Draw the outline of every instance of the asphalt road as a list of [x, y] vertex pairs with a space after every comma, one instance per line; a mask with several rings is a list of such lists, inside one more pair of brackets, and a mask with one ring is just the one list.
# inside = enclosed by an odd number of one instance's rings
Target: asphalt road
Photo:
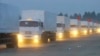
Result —
[[25, 48], [21, 49], [23, 48], [19, 49], [4, 49], [0, 50], [0, 56], [100, 56], [100, 35], [91, 35], [93, 36], [86, 37], [82, 37], [79, 39], [68, 40], [66, 41], [58, 42], [47, 44], [42, 45], [41, 47], [38, 47], [36, 48], [37, 47], [33, 48], [35, 47], [31, 48]]

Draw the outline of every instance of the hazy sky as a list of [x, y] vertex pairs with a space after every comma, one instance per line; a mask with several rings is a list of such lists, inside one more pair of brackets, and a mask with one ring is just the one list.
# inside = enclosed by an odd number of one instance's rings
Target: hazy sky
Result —
[[34, 9], [45, 10], [56, 13], [62, 12], [70, 14], [77, 13], [83, 13], [85, 11], [93, 11], [100, 12], [100, 0], [0, 0], [2, 3], [6, 3], [18, 6], [20, 8], [23, 10], [28, 9]]

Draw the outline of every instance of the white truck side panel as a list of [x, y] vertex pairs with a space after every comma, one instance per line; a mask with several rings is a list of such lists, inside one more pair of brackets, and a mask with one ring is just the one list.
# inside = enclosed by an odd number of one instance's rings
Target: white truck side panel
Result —
[[19, 17], [20, 15], [18, 10], [17, 7], [12, 6], [7, 4], [4, 4], [0, 3], [0, 33], [7, 33], [18, 32], [19, 22]]
[[69, 30], [70, 28], [70, 18], [66, 17], [65, 18], [65, 30]]
[[44, 25], [44, 30], [47, 31], [51, 31], [56, 32], [56, 14], [48, 12], [45, 12], [45, 16]]

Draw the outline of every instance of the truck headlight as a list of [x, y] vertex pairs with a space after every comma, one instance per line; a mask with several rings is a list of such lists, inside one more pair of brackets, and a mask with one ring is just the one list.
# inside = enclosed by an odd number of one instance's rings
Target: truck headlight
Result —
[[19, 43], [23, 42], [23, 36], [20, 34], [17, 35], [18, 41]]
[[60, 32], [58, 33], [57, 34], [57, 40], [62, 40], [63, 38], [63, 34], [64, 33]]
[[70, 32], [70, 37], [78, 37], [79, 32], [77, 31], [79, 30], [73, 30], [71, 31]]
[[33, 36], [34, 40], [33, 38], [34, 43], [39, 43], [40, 41], [40, 36], [39, 35], [35, 35]]
[[63, 38], [63, 33], [58, 33], [58, 36], [60, 39]]
[[90, 28], [89, 33], [92, 33], [92, 29], [91, 30]]
[[87, 35], [87, 30], [83, 30], [83, 34], [86, 35]]
[[98, 28], [97, 31], [97, 33], [100, 33], [100, 28]]

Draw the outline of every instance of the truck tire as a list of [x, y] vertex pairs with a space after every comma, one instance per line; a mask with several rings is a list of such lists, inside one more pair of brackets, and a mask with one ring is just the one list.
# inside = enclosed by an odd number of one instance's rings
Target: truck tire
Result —
[[43, 32], [42, 37], [42, 42], [47, 43], [48, 41], [49, 38], [51, 42], [56, 40], [55, 36], [56, 38], [56, 34], [54, 32], [46, 31], [47, 32]]
[[12, 44], [6, 44], [6, 48], [14, 48], [14, 45]]
[[51, 42], [57, 41], [56, 40], [56, 33], [51, 32], [50, 34], [50, 38], [49, 36]]
[[48, 39], [46, 38], [42, 38], [41, 41], [43, 43], [48, 43]]
[[56, 41], [56, 39], [54, 38], [50, 38], [51, 43], [52, 42]]
[[5, 44], [7, 48], [13, 48], [17, 47], [17, 38], [16, 34], [10, 33], [0, 33], [0, 44]]
[[12, 34], [11, 33], [10, 38], [9, 42], [11, 43], [6, 44], [6, 47], [9, 48], [16, 48], [17, 46], [17, 36]]
[[47, 43], [48, 41], [47, 33], [45, 32], [42, 33], [41, 42], [43, 43]]

